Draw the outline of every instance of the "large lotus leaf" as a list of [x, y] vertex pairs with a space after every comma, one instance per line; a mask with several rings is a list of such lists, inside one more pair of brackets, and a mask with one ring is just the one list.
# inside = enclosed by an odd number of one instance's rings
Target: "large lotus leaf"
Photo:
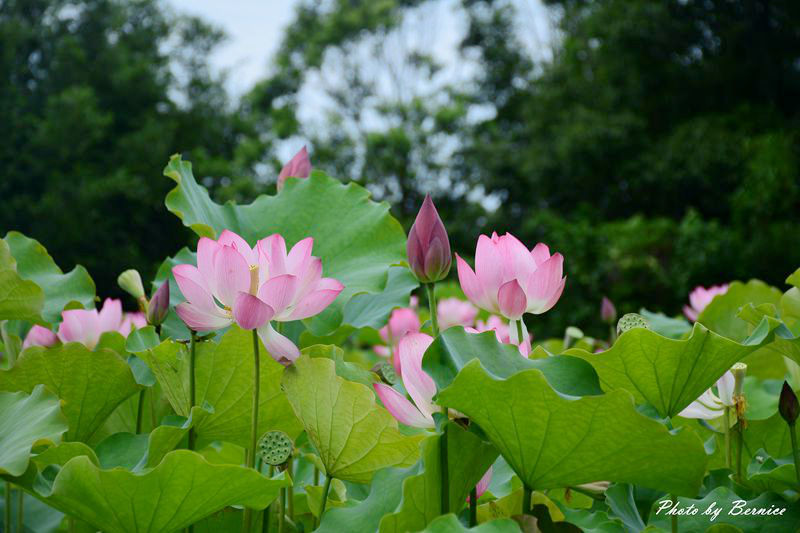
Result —
[[781, 291], [758, 280], [752, 280], [746, 283], [738, 282], [731, 283], [726, 293], [715, 297], [700, 314], [697, 321], [706, 327], [724, 337], [738, 341], [744, 341], [753, 329], [744, 320], [737, 316], [741, 308], [748, 304], [758, 305], [766, 303], [777, 304], [781, 296]]
[[33, 282], [22, 278], [17, 272], [16, 263], [5, 240], [0, 240], [0, 320], [14, 320], [41, 321], [40, 317], [44, 304], [44, 293], [40, 287]]
[[689, 338], [684, 340], [669, 339], [644, 328], [637, 328], [624, 332], [609, 350], [595, 354], [580, 350], [570, 350], [566, 353], [584, 359], [592, 364], [598, 373], [603, 390], [609, 391], [624, 389], [632, 393], [638, 403], [648, 403], [654, 406], [662, 417], [674, 416], [695, 400], [735, 363], [754, 351], [771, 339], [769, 324], [765, 321], [753, 334], [741, 344], [711, 332], [700, 324], [696, 324]]
[[799, 482], [792, 457], [781, 458], [775, 459], [764, 454], [762, 449], [757, 454], [757, 459], [751, 462], [747, 468], [746, 477], [742, 483], [757, 493], [770, 491], [778, 493], [789, 490], [796, 490]]
[[[800, 504], [787, 502], [775, 494], [765, 493], [752, 500], [745, 500], [726, 487], [718, 487], [701, 499], [678, 498], [680, 508], [687, 509], [691, 504], [698, 510], [697, 514], [678, 516], [678, 531], [705, 533], [712, 527], [732, 526], [743, 532], [773, 531], [778, 532], [796, 532], [800, 526]], [[671, 527], [671, 516], [667, 515], [667, 508], [658, 513], [662, 499], [654, 503], [649, 515], [649, 525], [669, 531]], [[769, 516], [752, 514], [754, 509], [784, 509], [783, 514]], [[720, 509], [719, 515], [712, 521], [712, 514], [714, 509]], [[710, 507], [712, 511], [708, 514], [704, 514]], [[745, 509], [751, 510], [747, 515]]]
[[141, 389], [135, 382], [130, 366], [115, 352], [108, 349], [89, 350], [81, 344], [73, 342], [50, 348], [35, 346], [24, 350], [12, 369], [0, 373], [0, 390], [31, 392], [38, 384], [43, 384], [63, 401], [63, 412], [70, 424], [65, 440], [76, 440], [88, 442], [110, 414], [126, 399]]
[[289, 401], [305, 429], [309, 439], [318, 453], [327, 475], [342, 480], [363, 483], [369, 482], [375, 472], [382, 468], [392, 466], [408, 466], [418, 459], [420, 436], [407, 436], [400, 433], [397, 422], [386, 410], [375, 403], [375, 395], [369, 387], [360, 383], [348, 381], [336, 375], [335, 361], [325, 358], [312, 358], [304, 354], [284, 371], [282, 383]]
[[238, 504], [257, 509], [263, 509], [276, 499], [280, 489], [288, 485], [288, 480], [282, 475], [272, 480], [251, 469], [233, 465], [213, 465], [197, 453], [186, 450], [179, 450], [168, 453], [155, 468], [135, 473], [122, 468], [104, 469], [97, 466], [86, 456], [78, 456], [68, 461], [58, 472], [50, 485], [41, 475], [35, 488], [44, 501], [67, 514], [78, 518], [107, 533], [127, 533], [145, 531], [171, 532], [183, 528], [230, 505]]
[[592, 366], [579, 358], [568, 356], [549, 356], [542, 350], [537, 350], [531, 357], [540, 354], [544, 356], [530, 359], [521, 356], [515, 347], [498, 342], [493, 332], [478, 334], [467, 333], [463, 328], [450, 328], [440, 334], [427, 350], [423, 360], [423, 368], [436, 382], [439, 391], [450, 385], [460, 370], [473, 359], [478, 359], [490, 375], [499, 378], [505, 378], [519, 371], [534, 368], [540, 370], [555, 389], [562, 393], [577, 396], [602, 394], [597, 375]]
[[61, 312], [68, 304], [78, 303], [85, 308], [94, 308], [95, 285], [85, 268], [77, 265], [72, 271], [65, 273], [57, 266], [44, 247], [35, 240], [27, 237], [17, 232], [12, 231], [6, 235], [5, 240], [16, 263], [16, 270], [20, 277], [33, 282], [43, 290], [45, 299], [42, 314], [45, 321], [53, 323], [59, 321]]
[[598, 481], [627, 482], [679, 494], [696, 494], [702, 480], [707, 460], [701, 440], [694, 434], [684, 431], [672, 434], [660, 423], [638, 412], [629, 393], [623, 390], [616, 390], [600, 396], [589, 396], [578, 399], [564, 397], [552, 389], [542, 373], [535, 369], [521, 371], [504, 380], [499, 380], [488, 374], [478, 361], [472, 361], [463, 368], [450, 387], [438, 393], [438, 403], [466, 414], [483, 429], [504, 457], [528, 487], [538, 490], [571, 486]]
[[345, 305], [343, 322], [356, 328], [369, 327], [377, 329], [385, 325], [389, 315], [394, 308], [408, 306], [410, 293], [419, 286], [418, 281], [408, 268], [397, 266], [389, 269], [385, 290], [379, 294], [371, 294], [365, 293], [357, 294]]
[[[319, 336], [329, 334], [342, 323], [344, 305], [356, 294], [382, 292], [386, 286], [389, 267], [405, 261], [405, 235], [401, 226], [389, 213], [389, 204], [371, 202], [367, 189], [353, 183], [346, 185], [318, 171], [314, 171], [308, 179], [288, 181], [284, 189], [276, 196], [259, 196], [252, 204], [241, 206], [230, 203], [219, 205], [210, 200], [207, 190], [198, 184], [192, 174], [191, 164], [174, 155], [163, 172], [178, 184], [167, 196], [165, 202], [168, 209], [182, 219], [183, 223], [201, 236], [216, 237], [226, 228], [234, 231], [253, 244], [259, 239], [274, 233], [281, 233], [289, 246], [308, 236], [314, 237], [313, 253], [322, 259], [324, 275], [341, 281], [346, 288], [327, 310], [311, 321], [312, 332]], [[390, 310], [378, 306], [381, 315], [368, 320], [362, 312], [355, 315], [361, 323], [385, 319]]]
[[[439, 434], [427, 438], [422, 444], [421, 472], [406, 479], [403, 483], [403, 497], [401, 506], [395, 513], [386, 515], [380, 522], [380, 533], [399, 533], [422, 530], [434, 519], [441, 514], [441, 456], [440, 449], [443, 435]], [[449, 422], [447, 431], [450, 510], [457, 513], [465, 504], [466, 498], [497, 457], [497, 452], [490, 443], [485, 442], [473, 433], [465, 430], [456, 424]]]
[[440, 517], [432, 521], [422, 533], [461, 533], [465, 532], [484, 533], [517, 533], [521, 531], [520, 527], [514, 520], [508, 519], [495, 520], [481, 524], [472, 528], [468, 528], [463, 525], [454, 514], [448, 514]]
[[[195, 372], [196, 382], [196, 406], [211, 405], [213, 412], [196, 425], [197, 434], [205, 441], [224, 440], [243, 446], [249, 446], [252, 406], [253, 372], [254, 360], [252, 332], [232, 326], [218, 343], [207, 341], [198, 342], [196, 348]], [[176, 412], [183, 416], [189, 415], [189, 346], [184, 343], [167, 340], [157, 346], [136, 354], [147, 362]], [[281, 430], [293, 437], [297, 436], [302, 428], [280, 388], [280, 380], [285, 368], [270, 357], [264, 347], [260, 345], [259, 434], [275, 429]]]
[[40, 385], [34, 388], [30, 394], [22, 392], [0, 392], [0, 474], [8, 474], [12, 476], [21, 476], [27, 469], [32, 448], [37, 445], [57, 443], [68, 428], [66, 419], [61, 412], [59, 399]]

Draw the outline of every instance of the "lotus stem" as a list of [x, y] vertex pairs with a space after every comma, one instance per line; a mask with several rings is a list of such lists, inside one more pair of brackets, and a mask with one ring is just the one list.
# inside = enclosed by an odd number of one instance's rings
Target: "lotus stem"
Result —
[[[674, 533], [678, 533], [678, 516], [674, 513], [671, 518], [671, 532]], [[677, 496], [673, 495], [671, 495], [671, 499], [677, 504]]]
[[[522, 346], [524, 343], [524, 335], [523, 330], [524, 332], [523, 324], [523, 320], [520, 316], [520, 318], [516, 323], [518, 339], [519, 346]], [[566, 346], [566, 339], [565, 341], [565, 348]]]
[[68, 517], [68, 532], [71, 533], [75, 533], [76, 529], [76, 525], [75, 520], [72, 516]]
[[728, 469], [732, 469], [732, 446], [731, 439], [730, 416], [730, 407], [725, 405], [724, 410], [724, 430], [725, 438], [726, 460], [726, 466]]
[[290, 456], [287, 462], [286, 469], [289, 473], [292, 483], [287, 488], [287, 498], [288, 502], [287, 509], [289, 519], [294, 520], [294, 504], [293, 499], [294, 493], [293, 489], [294, 477], [293, 462], [293, 458]]
[[522, 514], [525, 515], [531, 514], [532, 490], [525, 485], [523, 487]]
[[444, 515], [449, 513], [449, 504], [450, 500], [449, 491], [449, 467], [447, 434], [448, 436], [448, 423], [445, 422], [440, 442], [441, 483], [441, 514]]
[[[191, 330], [190, 345], [189, 372], [190, 392], [189, 416], [191, 417], [191, 411], [196, 403], [196, 380], [195, 375], [196, 353], [196, 333]], [[194, 450], [196, 437], [193, 423], [189, 430], [188, 441], [188, 450]]]
[[[258, 421], [259, 399], [260, 377], [259, 338], [255, 328], [252, 333], [253, 338], [254, 372], [253, 394], [250, 443], [247, 453], [247, 466], [255, 469], [256, 448], [258, 436]], [[245, 506], [242, 529], [242, 533], [249, 533], [252, 521], [252, 509]]]
[[319, 517], [320, 523], [324, 512], [326, 507], [327, 499], [330, 488], [332, 477], [327, 475], [323, 489], [321, 502], [320, 506]]
[[473, 487], [470, 493], [469, 516], [469, 527], [473, 527], [477, 525], [477, 498], [478, 500], [477, 491], [477, 487]]
[[789, 424], [789, 431], [793, 453], [794, 462], [797, 479], [800, 484], [800, 450], [798, 449], [796, 431], [795, 424]]
[[438, 336], [439, 332], [436, 301], [435, 294], [435, 283], [426, 283], [426, 288], [431, 319], [432, 328], [434, 337]]
[[11, 494], [11, 483], [6, 481], [5, 486], [5, 510], [4, 531], [10, 532], [11, 530], [12, 511]]
[[278, 533], [284, 533], [284, 518], [286, 503], [286, 489], [281, 487], [280, 492], [280, 501], [278, 511]]
[[145, 396], [146, 389], [142, 389], [139, 393], [138, 399], [137, 414], [135, 433], [139, 435], [142, 431], [142, 427]]
[[18, 529], [20, 533], [24, 533], [24, 492], [21, 486], [18, 486], [18, 500], [17, 519]]

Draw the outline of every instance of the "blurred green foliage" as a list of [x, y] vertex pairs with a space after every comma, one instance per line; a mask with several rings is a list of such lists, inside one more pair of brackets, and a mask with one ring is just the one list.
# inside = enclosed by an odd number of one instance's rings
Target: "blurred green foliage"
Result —
[[[274, 148], [287, 138], [307, 138], [314, 165], [338, 177], [364, 183], [378, 198], [392, 201], [394, 213], [408, 229], [425, 192], [432, 192], [457, 252], [471, 257], [479, 232], [510, 231], [532, 246], [540, 239], [565, 255], [568, 280], [564, 296], [554, 310], [530, 322], [537, 337], [560, 334], [570, 322], [597, 336], [606, 332], [599, 320], [600, 298], [608, 294], [622, 314], [645, 306], [676, 314], [693, 286], [757, 277], [777, 285], [800, 264], [797, 230], [800, 215], [798, 120], [800, 89], [800, 4], [789, 0], [547, 0], [556, 23], [551, 54], [532, 54], [520, 2], [479, 0], [359, 0], [301, 1], [272, 63], [271, 74], [235, 103], [225, 94], [223, 80], [210, 72], [206, 58], [223, 36], [201, 21], [169, 13], [155, 1], [91, 0], [5, 0], [0, 7], [0, 103], [0, 199], [0, 230], [18, 229], [44, 242], [62, 266], [82, 262], [98, 281], [98, 294], [114, 293], [116, 274], [133, 265], [147, 275], [162, 257], [175, 252], [190, 237], [162, 205], [171, 183], [160, 175], [170, 153], [182, 151], [217, 199], [247, 200], [269, 190], [280, 163]], [[470, 81], [448, 80], [434, 51], [423, 46], [400, 47], [404, 32], [437, 32], [439, 27], [420, 25], [439, 4], [466, 26], [455, 58], [476, 67]], [[309, 85], [330, 103], [309, 122], [298, 113]]]

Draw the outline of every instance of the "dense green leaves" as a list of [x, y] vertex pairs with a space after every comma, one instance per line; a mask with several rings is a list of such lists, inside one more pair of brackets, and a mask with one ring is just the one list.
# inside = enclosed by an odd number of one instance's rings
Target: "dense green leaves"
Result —
[[669, 339], [649, 330], [638, 328], [624, 333], [610, 349], [600, 353], [592, 354], [582, 350], [569, 350], [568, 354], [585, 359], [595, 367], [605, 391], [624, 389], [632, 393], [638, 403], [650, 403], [662, 417], [675, 416], [706, 390], [735, 363], [757, 349], [770, 337], [768, 324], [764, 322], [761, 328], [741, 344], [711, 332], [701, 325], [696, 324], [689, 338], [684, 340]]
[[19, 476], [23, 474], [27, 468], [32, 448], [41, 444], [51, 444], [59, 442], [63, 433], [67, 431], [67, 421], [61, 412], [59, 399], [40, 385], [34, 388], [30, 395], [23, 392], [12, 393], [8, 392], [0, 392], [0, 474]]
[[104, 348], [91, 351], [81, 344], [73, 342], [50, 348], [32, 347], [23, 351], [13, 368], [0, 373], [0, 390], [31, 392], [38, 384], [43, 384], [63, 401], [63, 412], [69, 422], [69, 429], [64, 440], [89, 441], [117, 406], [140, 389], [128, 364], [114, 351]]
[[5, 240], [0, 240], [0, 320], [11, 320], [15, 319], [33, 321], [40, 320], [41, 313], [44, 303], [44, 293], [38, 285], [31, 281], [23, 279], [16, 271], [16, 263]]
[[336, 375], [335, 361], [325, 358], [311, 358], [303, 355], [284, 372], [282, 383], [289, 401], [304, 427], [324, 466], [326, 475], [343, 480], [363, 483], [369, 482], [375, 471], [387, 466], [408, 466], [417, 460], [420, 436], [405, 436], [399, 432], [396, 420], [384, 409], [376, 404], [373, 391], [366, 385], [346, 380]]
[[564, 398], [552, 389], [541, 372], [534, 369], [519, 372], [504, 380], [498, 380], [487, 373], [476, 360], [464, 367], [451, 386], [439, 393], [439, 403], [465, 413], [483, 429], [504, 457], [528, 486], [537, 490], [562, 487], [604, 480], [634, 483], [680, 494], [695, 495], [704, 474], [707, 459], [700, 439], [694, 434], [684, 431], [672, 434], [661, 424], [639, 413], [635, 408], [630, 394], [619, 389], [603, 395], [572, 399]]
[[468, 528], [463, 525], [454, 514], [449, 514], [440, 517], [434, 520], [424, 529], [424, 533], [460, 533], [464, 532], [485, 533], [516, 533], [520, 531], [518, 524], [514, 521], [509, 519], [496, 520], [484, 523], [472, 528]]
[[[314, 237], [313, 254], [322, 260], [324, 276], [340, 280], [346, 288], [325, 312], [311, 320], [312, 331], [317, 335], [328, 335], [342, 323], [345, 304], [357, 293], [379, 293], [387, 287], [389, 267], [405, 259], [405, 235], [401, 226], [389, 213], [388, 205], [371, 202], [367, 190], [353, 183], [345, 185], [315, 170], [309, 179], [288, 181], [285, 188], [276, 196], [259, 196], [252, 204], [241, 206], [230, 203], [219, 205], [210, 199], [207, 191], [195, 181], [190, 164], [173, 155], [164, 173], [178, 184], [166, 197], [166, 207], [182, 219], [183, 223], [200, 235], [215, 238], [224, 229], [231, 229], [252, 243], [273, 233], [281, 233], [289, 246], [306, 237]], [[375, 306], [376, 316], [368, 318], [360, 308], [352, 311], [352, 320], [365, 324], [384, 319], [392, 308], [384, 306]], [[410, 284], [405, 284], [402, 290], [410, 291]]]

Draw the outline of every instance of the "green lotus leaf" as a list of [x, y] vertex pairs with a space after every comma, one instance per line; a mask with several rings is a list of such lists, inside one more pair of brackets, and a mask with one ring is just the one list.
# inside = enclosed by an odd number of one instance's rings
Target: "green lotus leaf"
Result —
[[767, 455], [762, 449], [755, 453], [754, 459], [747, 468], [746, 476], [742, 483], [758, 493], [771, 491], [778, 493], [789, 490], [795, 491], [800, 484], [792, 457], [774, 459]]
[[354, 295], [344, 308], [343, 322], [356, 328], [369, 327], [378, 329], [385, 325], [388, 316], [394, 308], [408, 306], [410, 293], [419, 286], [418, 281], [408, 268], [398, 266], [389, 268], [387, 283], [384, 291], [378, 294], [363, 293]]
[[468, 528], [463, 525], [454, 514], [448, 514], [439, 517], [431, 522], [423, 531], [423, 533], [460, 533], [464, 532], [485, 533], [519, 533], [521, 530], [519, 526], [515, 521], [508, 519], [495, 520], [481, 524], [472, 528]]
[[537, 490], [565, 487], [599, 481], [627, 482], [679, 494], [696, 494], [702, 480], [707, 460], [702, 442], [696, 435], [686, 431], [671, 433], [660, 423], [637, 412], [630, 393], [618, 389], [599, 396], [589, 396], [577, 399], [562, 396], [550, 386], [541, 371], [534, 369], [521, 371], [504, 380], [495, 379], [476, 360], [466, 364], [449, 388], [439, 392], [438, 403], [462, 412], [479, 425], [528, 487]]
[[[441, 459], [440, 450], [442, 434], [427, 437], [422, 446], [420, 473], [403, 480], [403, 501], [397, 511], [387, 515], [381, 520], [379, 532], [383, 533], [417, 531], [424, 529], [431, 521], [441, 514]], [[457, 512], [466, 504], [466, 498], [497, 457], [497, 452], [491, 444], [483, 441], [473, 433], [465, 430], [456, 424], [449, 422], [447, 431], [448, 459], [450, 510]]]
[[95, 286], [93, 281], [84, 267], [76, 266], [72, 271], [65, 273], [57, 266], [44, 247], [35, 240], [27, 237], [17, 232], [11, 231], [6, 235], [5, 240], [16, 263], [16, 270], [19, 276], [36, 284], [42, 289], [45, 298], [41, 315], [46, 322], [54, 323], [60, 320], [61, 311], [68, 305], [77, 304], [85, 308], [94, 308]]
[[311, 358], [303, 353], [284, 373], [282, 383], [288, 399], [318, 454], [328, 476], [342, 480], [363, 483], [369, 482], [375, 472], [382, 468], [392, 466], [408, 466], [418, 459], [420, 436], [407, 436], [400, 433], [397, 422], [388, 411], [376, 404], [374, 392], [366, 385], [346, 380], [336, 375], [335, 361], [325, 358]]
[[751, 303], [757, 305], [765, 303], [777, 304], [781, 296], [781, 291], [758, 280], [752, 280], [746, 283], [737, 281], [730, 284], [726, 293], [715, 297], [705, 308], [698, 317], [697, 321], [716, 333], [730, 339], [741, 342], [747, 338], [752, 328], [744, 320], [737, 316], [740, 309], [744, 306]]
[[[252, 245], [259, 239], [280, 232], [290, 246], [309, 235], [314, 238], [313, 254], [322, 260], [324, 276], [340, 280], [346, 287], [333, 304], [320, 315], [310, 320], [310, 328], [316, 336], [328, 335], [341, 325], [345, 317], [345, 305], [355, 294], [383, 292], [387, 287], [389, 268], [405, 260], [405, 234], [401, 226], [389, 213], [389, 204], [371, 202], [367, 189], [353, 183], [345, 185], [317, 170], [306, 180], [288, 180], [284, 189], [276, 196], [261, 195], [250, 205], [240, 206], [230, 203], [220, 205], [211, 201], [207, 190], [198, 184], [192, 174], [191, 164], [173, 155], [163, 173], [178, 184], [167, 196], [165, 202], [168, 209], [199, 235], [215, 238], [226, 228], [238, 233]], [[384, 322], [391, 309], [384, 305], [375, 307], [375, 315], [368, 315], [356, 305], [352, 318], [360, 323]]]
[[24, 279], [17, 273], [15, 261], [5, 240], [0, 240], [0, 320], [24, 320], [34, 322], [40, 321], [45, 297], [41, 288], [34, 282]]
[[423, 368], [435, 381], [440, 391], [450, 385], [461, 369], [474, 359], [478, 359], [489, 374], [498, 378], [506, 378], [517, 372], [528, 369], [538, 369], [544, 374], [551, 386], [562, 393], [575, 396], [602, 394], [597, 375], [592, 366], [579, 358], [570, 356], [550, 356], [539, 347], [529, 358], [521, 357], [516, 347], [499, 343], [493, 331], [480, 334], [467, 333], [463, 328], [450, 328], [440, 334], [427, 350], [423, 359]]
[[59, 399], [40, 385], [33, 388], [30, 394], [22, 392], [0, 392], [0, 474], [8, 474], [12, 476], [21, 476], [28, 468], [32, 447], [43, 444], [53, 444], [59, 442], [68, 428], [66, 419], [61, 411]]
[[647, 320], [651, 330], [663, 336], [675, 339], [679, 339], [691, 332], [692, 326], [684, 317], [670, 317], [662, 313], [649, 311], [643, 308], [638, 313]]
[[58, 472], [50, 484], [40, 475], [35, 490], [44, 501], [68, 515], [76, 517], [107, 533], [127, 533], [141, 531], [176, 531], [208, 516], [230, 505], [242, 505], [256, 509], [263, 509], [276, 499], [281, 488], [288, 485], [288, 480], [283, 476], [271, 479], [251, 469], [233, 465], [213, 465], [197, 453], [186, 450], [177, 450], [167, 454], [156, 467], [140, 472], [132, 472], [122, 468], [104, 469], [95, 465], [88, 456], [73, 457]]
[[[796, 503], [789, 503], [773, 493], [765, 493], [752, 500], [745, 500], [726, 487], [718, 487], [701, 499], [678, 498], [680, 507], [685, 508], [692, 505], [699, 510], [695, 515], [678, 516], [678, 530], [690, 532], [707, 532], [712, 527], [732, 526], [746, 532], [767, 531], [797, 531], [800, 526], [800, 506]], [[657, 513], [662, 498], [654, 503], [649, 515], [649, 526], [667, 530], [671, 530], [671, 516], [666, 515], [666, 510]], [[767, 516], [762, 515], [744, 514], [743, 509], [768, 509], [772, 508], [785, 509], [784, 514]], [[710, 515], [702, 514], [712, 506], [721, 509], [718, 517], [712, 521]]]
[[47, 348], [36, 346], [24, 350], [12, 369], [0, 373], [0, 390], [30, 392], [39, 384], [43, 384], [63, 401], [62, 410], [69, 423], [69, 429], [64, 440], [89, 442], [97, 431], [117, 406], [140, 389], [128, 364], [114, 351], [102, 348], [92, 352], [80, 343], [71, 342], [63, 345]]
[[340, 347], [332, 345], [313, 345], [302, 350], [302, 353], [308, 354], [312, 358], [323, 357], [334, 361], [337, 375], [349, 381], [357, 382], [369, 386], [376, 382], [380, 381], [378, 376], [373, 372], [369, 371], [355, 363], [348, 362], [344, 360], [344, 351]]
[[605, 391], [624, 389], [632, 393], [637, 403], [650, 403], [662, 417], [675, 416], [715, 383], [731, 366], [769, 341], [771, 337], [769, 323], [763, 322], [759, 329], [741, 344], [711, 332], [700, 324], [696, 324], [689, 338], [684, 340], [669, 339], [647, 329], [637, 328], [622, 334], [609, 350], [595, 354], [580, 350], [567, 350], [567, 354], [582, 358], [593, 365], [599, 376], [601, 385]]
[[[195, 367], [196, 389], [196, 406], [208, 405], [213, 408], [213, 413], [203, 418], [196, 426], [197, 433], [204, 441], [225, 440], [243, 446], [249, 446], [252, 409], [253, 372], [253, 347], [252, 332], [232, 326], [218, 343], [211, 341], [197, 342]], [[135, 354], [146, 362], [156, 377], [172, 407], [180, 415], [187, 416], [190, 402], [189, 387], [189, 346], [184, 343], [166, 340], [155, 347]], [[302, 428], [280, 388], [280, 380], [285, 368], [272, 359], [261, 344], [260, 362], [259, 435], [274, 429], [283, 431], [293, 438], [299, 434]]]

